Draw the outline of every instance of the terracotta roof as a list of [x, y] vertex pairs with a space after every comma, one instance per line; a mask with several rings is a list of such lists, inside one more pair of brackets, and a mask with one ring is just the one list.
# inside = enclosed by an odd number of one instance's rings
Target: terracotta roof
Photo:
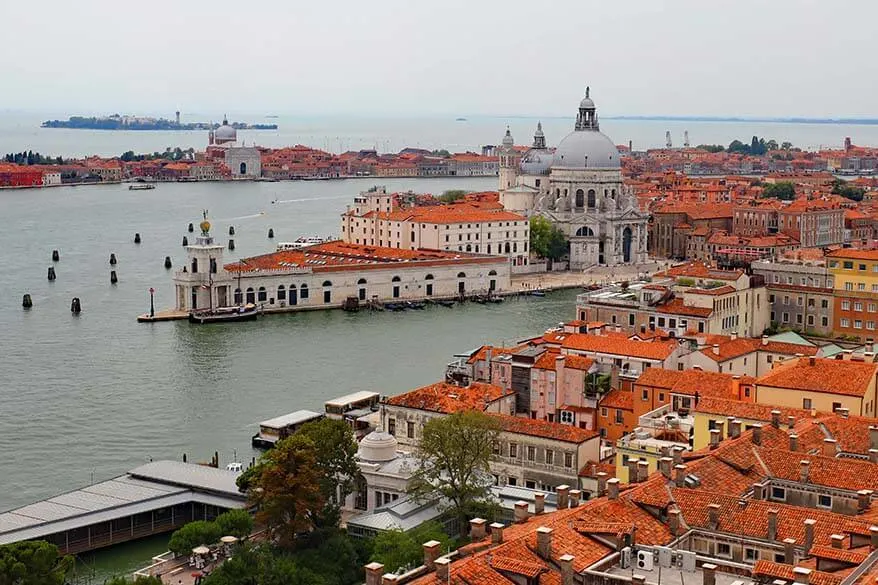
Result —
[[717, 362], [722, 362], [758, 351], [790, 355], [802, 354], [806, 356], [816, 355], [820, 349], [815, 346], [773, 341], [769, 341], [764, 344], [760, 338], [740, 338], [719, 343], [719, 355], [715, 354], [712, 347], [707, 347], [701, 350], [702, 354]]
[[[797, 360], [789, 360], [758, 379], [757, 386], [769, 386], [797, 390], [863, 397], [870, 385], [874, 383], [878, 365], [850, 361], [815, 358], [801, 358]], [[814, 365], [809, 364], [813, 359]]]
[[693, 288], [685, 291], [685, 294], [691, 294], [711, 296], [721, 296], [727, 294], [735, 293], [736, 289], [729, 285], [727, 285], [710, 289], [701, 289]]
[[499, 420], [503, 431], [537, 437], [578, 444], [599, 436], [598, 431], [583, 429], [569, 425], [537, 419], [519, 417], [502, 414], [490, 413], [494, 417]]
[[752, 403], [712, 396], [706, 396], [700, 399], [694, 410], [695, 412], [734, 417], [747, 420], [770, 422], [772, 417], [771, 412], [775, 410], [781, 411], [781, 421], [786, 422], [788, 416], [793, 416], [797, 419], [811, 418], [811, 411], [807, 410]]
[[533, 368], [556, 371], [559, 360], [558, 358], [563, 357], [564, 368], [571, 369], [588, 371], [594, 364], [594, 360], [583, 356], [575, 355], [561, 355], [559, 350], [553, 349], [545, 352], [535, 361]]
[[466, 388], [445, 382], [439, 382], [388, 398], [385, 404], [447, 414], [465, 410], [484, 410], [489, 404], [506, 396], [513, 395], [514, 391], [490, 384], [478, 382], [473, 382]]
[[583, 334], [572, 333], [563, 338], [562, 347], [567, 350], [619, 355], [656, 360], [665, 360], [673, 353], [677, 346], [677, 342], [648, 341], [650, 342], [632, 340], [622, 336]]
[[809, 551], [810, 556], [849, 563], [853, 565], [858, 565], [863, 562], [868, 558], [868, 553], [861, 550], [855, 550], [845, 549], [823, 546], [813, 546]]
[[601, 407], [614, 408], [625, 410], [633, 411], [633, 395], [631, 391], [621, 389], [617, 388], [612, 390], [601, 399], [599, 404]]
[[800, 481], [801, 471], [801, 461], [805, 460], [809, 461], [808, 483], [817, 485], [853, 491], [866, 490], [878, 491], [878, 466], [870, 461], [848, 458], [827, 457], [815, 454], [806, 454], [796, 451], [758, 447], [759, 457], [771, 476], [794, 482]]
[[[683, 394], [694, 396], [697, 392], [700, 397], [713, 396], [721, 398], [738, 398], [735, 389], [735, 377], [730, 374], [692, 370], [681, 371], [658, 368], [649, 368], [635, 381], [635, 386], [647, 386], [667, 389], [672, 393]], [[737, 380], [738, 385], [746, 385], [755, 382], [754, 378], [745, 375]]]
[[[791, 583], [796, 581], [796, 576], [793, 571], [794, 567], [791, 565], [777, 563], [765, 560], [758, 560], [754, 566], [753, 571], [753, 576], [768, 577], [773, 579], [781, 579]], [[811, 585], [840, 585], [843, 577], [824, 572], [816, 571], [812, 571], [808, 578]]]
[[602, 472], [607, 473], [609, 477], [613, 477], [615, 474], [615, 465], [611, 463], [606, 463], [591, 461], [589, 461], [581, 468], [578, 474], [579, 477], [593, 478], [597, 478], [597, 473]]
[[660, 313], [703, 318], [709, 317], [713, 314], [713, 309], [705, 307], [700, 307], [685, 305], [683, 299], [679, 298], [675, 298], [670, 301], [657, 306], [656, 311]]
[[878, 259], [878, 249], [870, 249], [866, 250], [850, 248], [839, 248], [841, 249], [833, 250], [826, 254], [826, 257], [851, 259], [870, 260], [874, 261]]
[[837, 441], [837, 445], [840, 451], [846, 453], [855, 453], [863, 455], [867, 455], [872, 446], [869, 433], [869, 426], [878, 426], [878, 418], [872, 418], [856, 416], [843, 417], [837, 414], [824, 415], [819, 421], [817, 425]]

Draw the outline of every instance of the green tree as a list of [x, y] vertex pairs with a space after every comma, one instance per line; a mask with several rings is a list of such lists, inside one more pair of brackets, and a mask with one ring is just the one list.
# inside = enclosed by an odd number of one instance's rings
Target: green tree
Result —
[[489, 461], [492, 454], [493, 445], [499, 435], [500, 425], [496, 419], [480, 411], [471, 410], [458, 412], [445, 417], [433, 418], [424, 425], [422, 437], [419, 444], [419, 465], [410, 481], [409, 493], [418, 500], [441, 497], [447, 501], [452, 512], [459, 520], [462, 535], [466, 533], [468, 517], [475, 503], [487, 499], [490, 493]]
[[772, 184], [766, 184], [763, 189], [762, 198], [776, 198], [782, 200], [793, 200], [795, 197], [795, 187], [793, 183], [789, 182], [780, 182]]
[[223, 534], [219, 526], [214, 522], [201, 520], [188, 523], [173, 533], [168, 546], [169, 550], [178, 555], [189, 555], [193, 548], [203, 545], [209, 545], [218, 542], [220, 538]]
[[250, 504], [257, 507], [256, 520], [265, 525], [270, 535], [284, 548], [292, 548], [298, 533], [309, 531], [314, 528], [316, 516], [322, 512], [325, 502], [321, 489], [322, 474], [318, 466], [317, 449], [313, 441], [298, 433], [278, 442], [276, 446], [264, 455], [243, 483], [249, 488], [247, 492]]
[[840, 179], [835, 179], [833, 183], [832, 192], [833, 193], [854, 201], [861, 201], [865, 194], [864, 189], [851, 185], [847, 181]]
[[26, 541], [4, 545], [0, 545], [0, 585], [63, 585], [72, 571], [74, 564], [74, 559], [70, 556], [59, 557], [58, 547], [45, 541]]
[[728, 152], [732, 153], [745, 154], [750, 154], [750, 146], [743, 143], [739, 140], [733, 140], [727, 148]]
[[530, 221], [530, 248], [533, 253], [542, 258], [548, 258], [554, 260], [560, 260], [567, 252], [567, 240], [562, 230], [552, 225], [550, 221], [546, 218], [541, 216], [533, 216]]
[[357, 445], [351, 426], [341, 420], [324, 418], [304, 425], [295, 433], [310, 439], [316, 448], [317, 467], [321, 475], [320, 486], [326, 505], [317, 522], [319, 526], [337, 526], [340, 520], [340, 505], [353, 490], [359, 470], [356, 459]]
[[774, 150], [778, 150], [779, 148], [777, 141], [773, 139], [771, 139], [764, 143], [765, 149], [768, 151]]
[[444, 203], [451, 203], [455, 201], [460, 200], [464, 198], [468, 192], [464, 190], [447, 190], [443, 192], [444, 193], [437, 198]]
[[698, 146], [697, 145], [697, 149], [702, 150], [713, 153], [721, 152], [725, 150], [724, 146], [716, 144], [714, 145], [703, 144]]
[[784, 141], [781, 145], [781, 149], [785, 150], [789, 150], [793, 147], [792, 143], [788, 141]]
[[442, 526], [437, 521], [429, 521], [409, 532], [404, 532], [400, 530], [390, 530], [379, 533], [373, 540], [373, 551], [372, 560], [383, 564], [388, 572], [394, 572], [401, 567], [419, 565], [423, 557], [423, 543], [433, 540], [440, 542], [442, 551], [446, 548], [450, 542], [448, 535], [442, 530]]
[[112, 577], [105, 581], [103, 585], [162, 585], [162, 581], [159, 577], [151, 576], [143, 576], [139, 575], [133, 579], [122, 576], [118, 576]]
[[220, 514], [214, 521], [222, 535], [223, 536], [229, 535], [234, 536], [240, 539], [248, 536], [252, 533], [253, 527], [253, 519], [248, 511], [240, 509], [234, 509]]

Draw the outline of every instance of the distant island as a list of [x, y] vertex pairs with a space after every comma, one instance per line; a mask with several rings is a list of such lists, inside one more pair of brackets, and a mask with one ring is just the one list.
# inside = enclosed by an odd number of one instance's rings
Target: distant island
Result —
[[[41, 128], [56, 128], [102, 130], [178, 130], [182, 131], [197, 130], [208, 130], [220, 128], [220, 124], [200, 122], [190, 123], [180, 123], [179, 119], [173, 120], [162, 118], [123, 116], [116, 114], [111, 116], [101, 117], [90, 117], [72, 116], [66, 120], [47, 120], [41, 124]], [[234, 122], [229, 125], [238, 130], [278, 130], [278, 124], [249, 124], [241, 122]]]
[[805, 124], [840, 124], [863, 125], [878, 125], [878, 119], [872, 118], [815, 118], [793, 117], [760, 117], [708, 116], [680, 116], [620, 115], [618, 116], [604, 116], [603, 119], [639, 121], [672, 121], [719, 122], [754, 123], [782, 123]]

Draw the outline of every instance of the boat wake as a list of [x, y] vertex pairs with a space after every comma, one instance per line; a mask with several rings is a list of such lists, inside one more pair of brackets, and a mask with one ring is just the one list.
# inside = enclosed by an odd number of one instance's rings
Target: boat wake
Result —
[[259, 213], [222, 219], [218, 220], [224, 222], [241, 220], [252, 219], [263, 217], [267, 215], [264, 211], [259, 212]]
[[344, 199], [349, 197], [349, 195], [340, 195], [342, 196], [318, 197], [306, 198], [302, 198], [286, 200], [275, 200], [271, 203], [280, 204], [295, 203], [313, 201], [329, 200], [338, 199]]

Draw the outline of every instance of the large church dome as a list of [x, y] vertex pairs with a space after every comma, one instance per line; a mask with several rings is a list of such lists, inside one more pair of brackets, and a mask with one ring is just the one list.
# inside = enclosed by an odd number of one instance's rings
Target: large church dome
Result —
[[216, 129], [214, 135], [215, 139], [218, 143], [225, 142], [232, 142], [236, 141], [236, 129], [228, 124], [228, 120], [224, 117], [222, 125]]
[[567, 135], [559, 144], [554, 154], [552, 166], [560, 168], [589, 169], [620, 169], [619, 152], [611, 140], [600, 131], [594, 102], [590, 97], [590, 90], [586, 87], [586, 94], [580, 103], [574, 131]]

